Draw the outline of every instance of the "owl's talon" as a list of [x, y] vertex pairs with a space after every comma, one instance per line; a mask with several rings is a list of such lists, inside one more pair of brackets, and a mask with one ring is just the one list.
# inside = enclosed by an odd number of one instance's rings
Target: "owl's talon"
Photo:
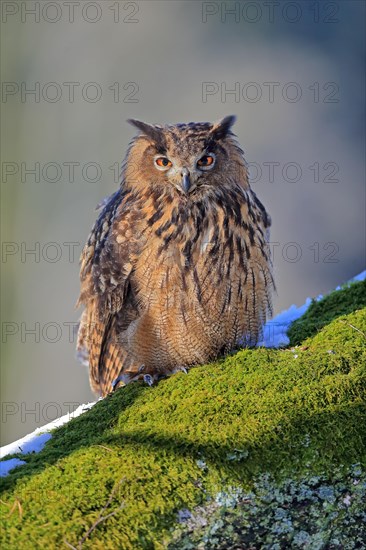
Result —
[[111, 386], [112, 384], [112, 391], [115, 391], [116, 387], [121, 380], [122, 382], [122, 377], [120, 376], [118, 377], [114, 380], [113, 379]]
[[148, 374], [145, 374], [143, 377], [144, 382], [150, 386], [152, 386], [154, 382], [154, 380], [152, 376]]
[[188, 374], [188, 370], [183, 366], [179, 366], [175, 368], [174, 369], [171, 374], [175, 374], [181, 372], [185, 373], [183, 374]]

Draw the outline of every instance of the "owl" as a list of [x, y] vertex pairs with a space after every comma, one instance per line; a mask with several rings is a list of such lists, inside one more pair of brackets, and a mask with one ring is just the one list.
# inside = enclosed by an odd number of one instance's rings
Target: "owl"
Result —
[[127, 121], [139, 130], [130, 144], [123, 164], [120, 188], [105, 201], [82, 253], [80, 274], [81, 290], [78, 303], [84, 306], [79, 328], [77, 348], [80, 358], [88, 365], [91, 388], [98, 395], [105, 396], [119, 386], [141, 379], [150, 385], [160, 378], [212, 360], [243, 345], [251, 345], [258, 340], [262, 327], [271, 311], [271, 294], [274, 286], [268, 240], [270, 219], [264, 207], [250, 187], [243, 152], [231, 130], [236, 117], [228, 116], [215, 123], [184, 123], [162, 126], [131, 120]]

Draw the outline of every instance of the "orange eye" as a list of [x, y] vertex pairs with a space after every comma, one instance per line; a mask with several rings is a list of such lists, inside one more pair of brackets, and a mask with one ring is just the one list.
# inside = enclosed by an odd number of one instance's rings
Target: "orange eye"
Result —
[[209, 155], [205, 155], [198, 160], [197, 165], [199, 167], [204, 169], [207, 168], [212, 167], [215, 161], [215, 158], [213, 154], [207, 154]]
[[166, 169], [170, 168], [172, 166], [172, 162], [166, 157], [159, 157], [155, 159], [155, 163], [159, 168]]

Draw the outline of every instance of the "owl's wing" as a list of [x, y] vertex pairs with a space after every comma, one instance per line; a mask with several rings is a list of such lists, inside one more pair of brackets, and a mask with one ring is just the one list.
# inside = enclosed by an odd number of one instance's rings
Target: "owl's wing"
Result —
[[[104, 395], [112, 389], [112, 382], [118, 375], [121, 369], [123, 358], [119, 352], [117, 325], [121, 310], [126, 309], [128, 319], [128, 312], [134, 302], [130, 279], [133, 268], [133, 258], [139, 245], [138, 224], [127, 195], [118, 189], [106, 202], [93, 227], [82, 253], [80, 274], [81, 284], [81, 291], [77, 306], [84, 303], [85, 307], [80, 323], [77, 347], [78, 356], [89, 366], [89, 377], [93, 390]], [[132, 232], [133, 226], [137, 231]]]

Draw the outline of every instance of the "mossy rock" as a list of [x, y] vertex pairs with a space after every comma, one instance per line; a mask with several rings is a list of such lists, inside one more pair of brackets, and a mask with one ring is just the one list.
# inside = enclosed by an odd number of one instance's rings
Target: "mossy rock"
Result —
[[364, 281], [349, 283], [340, 291], [335, 290], [320, 300], [313, 300], [309, 308], [302, 317], [292, 323], [287, 333], [291, 346], [298, 345], [307, 338], [315, 334], [328, 323], [339, 316], [348, 314], [360, 308], [366, 307], [366, 279]]
[[366, 460], [366, 312], [365, 308], [336, 318], [299, 347], [285, 350], [247, 349], [206, 366], [192, 368], [187, 375], [180, 373], [150, 388], [140, 383], [130, 385], [99, 402], [89, 411], [54, 431], [52, 438], [39, 454], [20, 456], [27, 464], [13, 470], [2, 482], [2, 525], [0, 543], [3, 549], [26, 548], [140, 549], [253, 548], [357, 548], [357, 541], [365, 536], [362, 499], [366, 497], [366, 477], [364, 471]]

